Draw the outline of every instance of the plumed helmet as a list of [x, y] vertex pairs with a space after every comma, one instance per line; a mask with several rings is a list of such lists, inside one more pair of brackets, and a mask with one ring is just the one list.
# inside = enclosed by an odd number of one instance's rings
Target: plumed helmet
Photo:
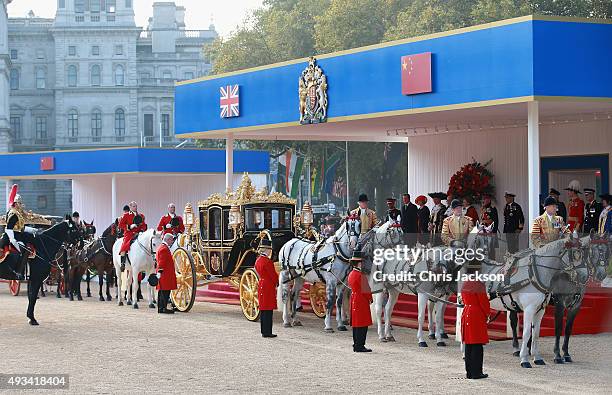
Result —
[[17, 202], [22, 203], [22, 199], [20, 195], [16, 192], [18, 192], [18, 185], [14, 184], [11, 188], [9, 195], [8, 205], [11, 207], [15, 204], [13, 203]]
[[580, 182], [577, 180], [571, 180], [567, 188], [565, 188], [565, 190], [570, 191], [572, 191], [578, 194], [581, 194], [580, 190], [581, 190]]

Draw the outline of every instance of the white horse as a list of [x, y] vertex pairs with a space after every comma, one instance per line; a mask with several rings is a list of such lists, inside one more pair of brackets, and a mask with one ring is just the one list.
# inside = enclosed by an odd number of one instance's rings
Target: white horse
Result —
[[[520, 355], [521, 367], [530, 368], [528, 343], [532, 335], [531, 354], [536, 365], [546, 365], [539, 351], [539, 337], [541, 322], [553, 288], [555, 277], [564, 272], [572, 273], [575, 269], [569, 256], [576, 249], [582, 248], [579, 241], [563, 238], [551, 242], [540, 248], [533, 250], [526, 250], [509, 257], [517, 260], [514, 264], [510, 265], [489, 260], [485, 258], [480, 273], [487, 274], [505, 274], [505, 281], [486, 281], [485, 286], [488, 293], [495, 296], [490, 301], [491, 309], [501, 311], [523, 311], [523, 333]], [[490, 244], [490, 237], [480, 234], [476, 238], [475, 248], [486, 247]]]
[[360, 223], [358, 219], [346, 219], [333, 236], [324, 241], [314, 242], [309, 240], [297, 238], [292, 239], [285, 244], [279, 252], [279, 261], [282, 266], [282, 270], [279, 276], [278, 298], [282, 305], [284, 326], [288, 327], [301, 325], [296, 314], [299, 304], [299, 296], [305, 281], [313, 284], [320, 281], [324, 281], [326, 285], [326, 305], [325, 332], [333, 332], [331, 321], [333, 307], [336, 306], [337, 330], [346, 331], [346, 324], [348, 320], [347, 288], [345, 283], [350, 267], [349, 260], [359, 240], [360, 228]]
[[[148, 299], [150, 308], [154, 308], [155, 297], [154, 288], [148, 284], [148, 276], [154, 273], [155, 259], [155, 253], [158, 247], [161, 243], [161, 232], [158, 233], [155, 229], [150, 229], [139, 234], [131, 246], [126, 258], [125, 268], [127, 275], [127, 290], [132, 285], [132, 292], [128, 294], [127, 305], [133, 304], [134, 309], [138, 309], [138, 301], [137, 297], [138, 285], [138, 276], [143, 271], [146, 275], [143, 281], [145, 282], [148, 290]], [[123, 238], [119, 238], [113, 245], [113, 263], [115, 268], [117, 279], [118, 305], [123, 307], [123, 298], [121, 268], [121, 258], [119, 254]]]

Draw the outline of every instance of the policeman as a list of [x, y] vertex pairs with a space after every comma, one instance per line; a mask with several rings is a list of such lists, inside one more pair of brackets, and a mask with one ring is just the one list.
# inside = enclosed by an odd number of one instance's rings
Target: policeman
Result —
[[535, 248], [540, 248], [553, 241], [560, 239], [561, 235], [570, 233], [569, 227], [565, 226], [563, 219], [557, 215], [557, 203], [555, 199], [549, 196], [544, 201], [545, 212], [534, 220], [531, 229], [531, 239]]
[[351, 290], [350, 302], [351, 308], [351, 323], [353, 334], [353, 352], [369, 352], [373, 351], [365, 346], [368, 328], [372, 323], [370, 305], [372, 302], [372, 296], [366, 275], [362, 271], [362, 258], [361, 251], [358, 247], [354, 252], [350, 262], [353, 268], [348, 277], [348, 284]]
[[508, 253], [516, 253], [519, 249], [519, 235], [522, 231], [524, 227], [525, 219], [520, 205], [514, 201], [515, 194], [509, 192], [505, 192], [505, 196], [506, 204], [504, 210], [504, 223], [503, 232], [506, 236]]
[[591, 188], [584, 188], [584, 193], [586, 202], [585, 204], [584, 219], [583, 232], [588, 233], [592, 230], [597, 231], [598, 227], [599, 218], [600, 214], [603, 209], [602, 204], [598, 202], [595, 198], [595, 190]]
[[259, 255], [255, 262], [255, 269], [259, 277], [258, 288], [258, 298], [260, 313], [260, 325], [262, 337], [267, 338], [274, 338], [278, 336], [272, 333], [273, 319], [273, 310], [277, 309], [276, 290], [278, 283], [278, 275], [271, 257], [273, 251], [271, 241], [264, 237], [261, 241], [258, 249]]
[[359, 217], [361, 225], [360, 227], [361, 231], [361, 234], [365, 234], [377, 224], [378, 220], [375, 212], [368, 207], [368, 198], [366, 194], [360, 194], [358, 200], [358, 207], [350, 212], [351, 215], [355, 215]]

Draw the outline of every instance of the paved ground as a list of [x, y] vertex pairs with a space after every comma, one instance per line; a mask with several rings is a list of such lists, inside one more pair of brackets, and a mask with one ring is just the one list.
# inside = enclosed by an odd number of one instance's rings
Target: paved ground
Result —
[[196, 304], [190, 313], [171, 316], [158, 314], [142, 305], [140, 310], [134, 310], [129, 306], [119, 307], [113, 302], [100, 302], [94, 297], [81, 302], [70, 302], [51, 295], [39, 302], [37, 317], [42, 326], [30, 328], [25, 320], [26, 297], [11, 297], [6, 284], [0, 284], [0, 373], [70, 373], [70, 393], [194, 393], [246, 393], [328, 392], [359, 393], [377, 392], [396, 393], [524, 393], [547, 392], [586, 393], [611, 393], [612, 335], [580, 336], [573, 338], [572, 347], [575, 364], [552, 365], [552, 339], [543, 339], [543, 349], [548, 365], [527, 370], [520, 368], [517, 358], [511, 356], [509, 342], [494, 342], [485, 349], [485, 371], [490, 374], [490, 379], [475, 381], [465, 380], [462, 360], [456, 342], [451, 347], [419, 349], [416, 344], [415, 330], [396, 328], [397, 343], [378, 344], [371, 329], [369, 345], [375, 351], [371, 354], [352, 353], [350, 333], [322, 333], [322, 321], [308, 315], [303, 317], [304, 327], [281, 329], [278, 312], [275, 317], [275, 332], [280, 336], [276, 339], [261, 339], [258, 324], [245, 321], [238, 307], [203, 303]]

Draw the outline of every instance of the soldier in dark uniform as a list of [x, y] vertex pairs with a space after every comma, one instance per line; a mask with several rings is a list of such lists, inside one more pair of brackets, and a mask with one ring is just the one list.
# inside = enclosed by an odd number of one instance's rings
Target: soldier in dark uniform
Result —
[[599, 218], [600, 214], [603, 209], [602, 204], [595, 199], [595, 190], [591, 188], [584, 188], [585, 200], [585, 209], [583, 231], [584, 233], [588, 233], [592, 230], [597, 231], [598, 227]]
[[506, 191], [505, 196], [506, 204], [504, 210], [504, 224], [503, 233], [506, 234], [506, 238], [508, 246], [508, 252], [513, 253], [517, 252], [519, 249], [519, 234], [523, 230], [525, 221], [521, 206], [514, 201], [515, 195]]
[[480, 223], [488, 227], [492, 225], [492, 231], [494, 235], [495, 239], [489, 252], [489, 259], [495, 260], [495, 248], [498, 248], [497, 236], [499, 221], [498, 216], [498, 212], [496, 207], [492, 205], [491, 196], [490, 194], [483, 195], [483, 199], [480, 216]]
[[[557, 202], [557, 215], [562, 217], [564, 221], [564, 223], [567, 223], [567, 209], [565, 205], [560, 199], [560, 192], [554, 188], [550, 188], [549, 195], [550, 196], [554, 198]], [[542, 211], [541, 215], [544, 212], [543, 207], [542, 206]]]
[[434, 205], [430, 212], [430, 218], [429, 222], [428, 227], [431, 237], [430, 241], [433, 246], [442, 245], [441, 236], [443, 223], [447, 209], [445, 205], [441, 203], [441, 200], [447, 198], [446, 194], [442, 192], [436, 192], [427, 194], [432, 198]]
[[398, 222], [400, 215], [400, 210], [398, 210], [395, 206], [396, 199], [394, 198], [387, 198], [386, 201], [388, 208], [386, 219], [387, 221], [392, 220], [390, 221]]

